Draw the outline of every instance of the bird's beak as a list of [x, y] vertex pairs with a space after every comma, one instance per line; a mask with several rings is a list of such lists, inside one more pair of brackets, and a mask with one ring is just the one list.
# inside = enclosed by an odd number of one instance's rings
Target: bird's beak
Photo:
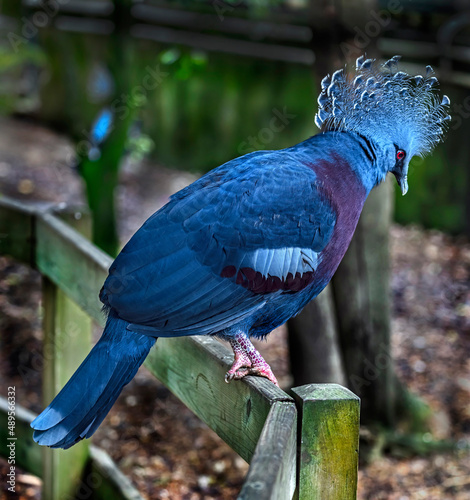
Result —
[[407, 178], [408, 170], [408, 164], [407, 164], [399, 171], [392, 171], [392, 172], [395, 176], [398, 184], [401, 190], [403, 196], [407, 193], [408, 189], [408, 182]]
[[408, 185], [407, 176], [400, 176], [396, 174], [395, 174], [397, 181], [401, 190], [403, 196], [407, 193], [408, 189]]

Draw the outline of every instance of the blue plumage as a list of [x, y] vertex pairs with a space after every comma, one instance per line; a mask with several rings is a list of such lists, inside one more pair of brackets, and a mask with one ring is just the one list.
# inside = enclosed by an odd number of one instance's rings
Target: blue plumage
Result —
[[[156, 335], [175, 335], [214, 334], [232, 326], [235, 316], [240, 320], [252, 315], [253, 311], [284, 291], [279, 288], [287, 277], [314, 271], [318, 263], [318, 254], [331, 237], [335, 218], [327, 201], [322, 199], [317, 190], [315, 172], [296, 158], [296, 148], [289, 151], [251, 153], [245, 161], [238, 159], [219, 167], [174, 196], [168, 204], [150, 218], [126, 245], [111, 267], [109, 276], [104, 286], [102, 301], [120, 313], [120, 317], [131, 323], [129, 329], [141, 332], [141, 326], [154, 327]], [[262, 288], [265, 293], [253, 292], [252, 276], [238, 275], [241, 269], [251, 269], [265, 278], [272, 276], [278, 278], [281, 283]], [[119, 293], [112, 293], [114, 288], [119, 288]]]
[[[405, 192], [408, 164], [413, 154], [421, 154], [440, 139], [448, 98], [438, 104], [432, 89], [435, 82], [429, 75], [413, 79], [396, 70], [396, 57], [379, 69], [371, 60], [358, 60], [357, 74], [349, 78], [340, 71], [323, 80], [316, 123], [321, 127], [321, 133], [293, 147], [278, 151], [259, 151], [231, 161], [215, 169], [172, 197], [168, 204], [149, 218], [130, 240], [111, 266], [100, 296], [109, 314], [103, 336], [73, 377], [45, 411], [33, 422], [34, 438], [42, 445], [67, 448], [78, 440], [92, 435], [127, 382], [132, 378], [157, 338], [191, 335], [216, 335], [229, 341], [235, 353], [234, 364], [227, 374], [227, 380], [253, 374], [265, 376], [277, 383], [269, 367], [249, 342], [249, 337], [262, 337], [297, 313], [327, 285], [348, 247], [368, 193], [392, 171]], [[408, 103], [401, 107], [402, 97]], [[404, 119], [396, 119], [400, 111]]]
[[34, 438], [39, 444], [57, 448], [68, 448], [81, 439], [90, 437], [96, 430], [111, 408], [124, 386], [132, 379], [155, 342], [154, 338], [139, 334], [127, 335], [125, 322], [117, 317], [114, 313], [110, 313], [102, 336], [87, 357], [51, 404], [33, 422]]

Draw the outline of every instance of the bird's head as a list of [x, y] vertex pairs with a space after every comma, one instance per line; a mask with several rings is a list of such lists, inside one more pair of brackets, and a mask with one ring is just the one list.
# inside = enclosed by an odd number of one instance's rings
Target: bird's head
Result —
[[427, 65], [425, 75], [411, 76], [397, 69], [400, 56], [395, 56], [382, 65], [371, 59], [366, 59], [362, 56], [356, 60], [356, 72], [352, 75], [347, 75], [342, 69], [323, 79], [321, 93], [318, 99], [319, 109], [314, 121], [322, 132], [334, 130], [357, 133], [372, 143], [378, 155], [377, 175], [379, 180], [391, 171], [396, 177], [403, 194], [408, 190], [407, 174], [410, 160], [415, 155], [422, 156], [430, 151], [442, 138], [446, 124], [450, 117], [447, 112], [450, 102], [446, 95], [440, 100], [435, 88], [438, 82], [431, 67]]

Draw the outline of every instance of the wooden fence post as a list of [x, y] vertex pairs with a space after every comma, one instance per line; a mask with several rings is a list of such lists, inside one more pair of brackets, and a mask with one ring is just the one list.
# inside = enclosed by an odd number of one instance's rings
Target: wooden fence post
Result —
[[[91, 343], [91, 320], [85, 313], [54, 284], [49, 279], [43, 278], [43, 298], [44, 310], [43, 329], [44, 333], [43, 348], [44, 369], [43, 378], [43, 399], [44, 405], [48, 405], [74, 372], [89, 351]], [[43, 448], [43, 500], [61, 500], [72, 498], [81, 480], [82, 473], [88, 458], [88, 443], [84, 441], [67, 450]]]
[[250, 468], [241, 491], [236, 500], [292, 500], [296, 488], [297, 414], [296, 408], [293, 402], [286, 402], [280, 401], [274, 403], [267, 418], [250, 464]]
[[337, 384], [311, 384], [291, 389], [298, 403], [300, 425], [299, 429], [298, 460], [298, 499], [303, 500], [356, 500], [358, 461], [359, 433], [359, 419], [360, 399], [349, 390]]
[[[71, 299], [57, 286], [47, 278], [43, 276], [43, 306], [44, 310], [43, 325], [43, 356], [44, 362], [43, 385], [43, 402], [45, 406], [49, 404], [75, 371], [89, 352], [91, 345], [91, 318]], [[42, 499], [47, 500], [62, 500], [75, 498], [75, 494], [81, 482], [83, 473], [89, 457], [88, 442], [82, 441], [68, 450], [43, 448], [43, 486]], [[85, 218], [76, 219], [70, 214], [65, 213], [60, 215], [84, 234], [89, 232], [89, 225]]]
[[[161, 339], [146, 359], [146, 366], [192, 410], [243, 457], [251, 463], [246, 482], [240, 494], [240, 499], [286, 499], [352, 500], [356, 498], [359, 424], [359, 398], [348, 390], [336, 384], [312, 384], [291, 389], [297, 401], [295, 408], [291, 397], [264, 379], [250, 376], [238, 383], [227, 386], [222, 378], [230, 364], [231, 356], [226, 348], [212, 338], [182, 338], [177, 339]], [[48, 405], [90, 350], [91, 317], [102, 323], [103, 317], [95, 292], [104, 281], [111, 259], [52, 213], [38, 212], [7, 200], [0, 200], [0, 229], [5, 228], [3, 244], [6, 250], [34, 263], [43, 275], [44, 300], [44, 400]], [[115, 474], [108, 474], [106, 464], [96, 456], [90, 456], [86, 442], [82, 442], [67, 450], [53, 450], [43, 447], [43, 498], [47, 500], [68, 500], [74, 498], [83, 476], [84, 467], [90, 458], [103, 481], [102, 498], [109, 498], [108, 479], [114, 484], [122, 482]], [[33, 417], [18, 413], [18, 433], [30, 436], [19, 440], [23, 445], [17, 461], [36, 474], [40, 469], [37, 448], [32, 449], [31, 430], [27, 426]], [[12, 233], [4, 215], [16, 210], [26, 217], [21, 221], [29, 230]], [[117, 486], [115, 497], [138, 498], [135, 490]], [[7, 420], [7, 403], [0, 398], [0, 423]], [[23, 245], [33, 247], [24, 252]]]

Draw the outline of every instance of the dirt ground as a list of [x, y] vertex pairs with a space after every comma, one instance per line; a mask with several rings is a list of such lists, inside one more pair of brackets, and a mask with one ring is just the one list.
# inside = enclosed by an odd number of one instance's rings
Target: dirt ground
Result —
[[[450, 237], [438, 232], [394, 226], [392, 232], [393, 352], [398, 375], [412, 391], [424, 399], [433, 410], [433, 437], [457, 442], [456, 451], [435, 453], [430, 456], [406, 456], [399, 448], [367, 465], [362, 465], [359, 474], [359, 500], [470, 499], [470, 403], [470, 245], [468, 241]], [[92, 439], [93, 443], [107, 451], [144, 497], [150, 499], [231, 499], [237, 496], [248, 465], [143, 368], [135, 379], [128, 385], [105, 421]], [[16, 385], [18, 403], [38, 413], [41, 409], [41, 282], [37, 272], [0, 255], [0, 366], [1, 394], [5, 396], [8, 385]], [[65, 159], [72, 148], [66, 139], [42, 127], [24, 121], [0, 119], [0, 193], [16, 198], [77, 205], [83, 204], [83, 187], [78, 176], [67, 165]], [[139, 166], [127, 164], [124, 168], [118, 193], [120, 232], [123, 243], [152, 212], [166, 201], [167, 195], [191, 181], [194, 177], [145, 163]], [[259, 347], [283, 386], [290, 383], [285, 330], [281, 328]], [[18, 470], [16, 498], [40, 499], [40, 479]], [[2, 478], [6, 472], [6, 462], [0, 459]], [[0, 492], [6, 496], [6, 483], [2, 481]], [[30, 368], [25, 372], [19, 373], [19, 366]]]

